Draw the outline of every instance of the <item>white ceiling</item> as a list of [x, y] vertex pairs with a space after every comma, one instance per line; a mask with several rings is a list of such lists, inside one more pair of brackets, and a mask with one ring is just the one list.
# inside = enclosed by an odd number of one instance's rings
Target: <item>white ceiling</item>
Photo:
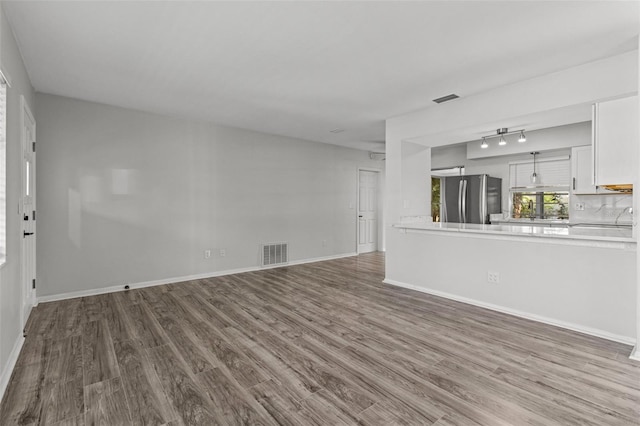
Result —
[[[636, 49], [639, 21], [638, 2], [601, 1], [423, 2], [174, 2], [3, 1], [7, 17], [13, 28], [34, 88], [38, 91], [168, 115], [203, 120], [248, 129], [364, 149], [383, 150], [384, 119], [423, 108], [438, 108], [431, 100], [450, 93], [466, 96], [518, 81]], [[329, 132], [335, 128], [346, 129], [340, 134]]]

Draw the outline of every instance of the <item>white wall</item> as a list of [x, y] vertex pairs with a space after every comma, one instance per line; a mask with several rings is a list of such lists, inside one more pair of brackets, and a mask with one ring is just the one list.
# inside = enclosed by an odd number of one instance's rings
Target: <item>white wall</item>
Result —
[[[528, 128], [531, 119], [552, 115], [555, 126], [588, 120], [588, 116], [576, 121], [574, 114], [565, 114], [568, 110], [588, 108], [589, 104], [597, 101], [636, 94], [638, 87], [638, 51], [637, 50], [527, 80], [514, 83], [438, 105], [387, 120], [387, 130], [392, 127], [392, 137], [404, 140], [411, 139], [415, 142], [431, 147], [466, 141], [474, 138], [457, 139], [460, 134], [459, 129], [485, 129], [483, 135], [494, 130], [500, 126], [514, 128], [511, 123], [521, 123], [523, 127]], [[561, 120], [566, 115], [570, 121]], [[387, 136], [387, 150], [389, 141]]]
[[14, 364], [16, 352], [22, 339], [22, 326], [20, 316], [22, 304], [21, 271], [21, 231], [18, 211], [20, 190], [21, 162], [20, 126], [21, 102], [21, 94], [33, 112], [34, 93], [11, 30], [3, 12], [0, 7], [0, 66], [11, 80], [12, 87], [7, 90], [7, 179], [7, 261], [0, 269], [0, 365], [2, 372], [0, 379], [0, 396], [3, 392]]
[[[386, 168], [385, 219], [387, 227], [397, 222], [405, 215], [402, 193], [403, 181], [402, 147], [408, 140], [430, 147], [448, 145], [469, 140], [469, 138], [459, 140], [459, 129], [477, 128], [489, 123], [485, 133], [497, 128], [495, 123], [504, 123], [508, 128], [511, 121], [523, 122], [542, 115], [548, 115], [550, 111], [559, 111], [576, 106], [583, 107], [595, 101], [638, 93], [638, 51], [633, 51], [550, 74], [507, 85], [488, 91], [466, 97], [386, 120]], [[409, 200], [409, 205], [420, 203], [421, 199]], [[574, 123], [568, 120], [557, 125]]]
[[[546, 242], [521, 241], [516, 238], [494, 239], [469, 236], [451, 236], [444, 233], [403, 233], [395, 229], [388, 232], [387, 239], [389, 248], [402, 246], [402, 250], [387, 250], [387, 280], [392, 283], [408, 285], [424, 291], [468, 300], [481, 305], [489, 305], [525, 316], [535, 317], [567, 327], [626, 342], [635, 341], [635, 313], [636, 290], [635, 251], [631, 249], [557, 244]], [[499, 284], [487, 283], [487, 271], [498, 272], [500, 280]]]
[[[356, 252], [356, 188], [358, 167], [381, 168], [382, 162], [369, 160], [368, 152], [161, 116], [50, 95], [37, 94], [38, 135], [38, 297], [250, 267], [259, 266], [259, 243], [289, 241], [291, 261], [352, 253]], [[204, 249], [213, 249], [212, 259], [203, 259]], [[226, 257], [220, 257], [219, 249], [226, 249]]]
[[[426, 240], [421, 242], [401, 238], [393, 227], [405, 214], [404, 185], [403, 178], [414, 174], [404, 168], [417, 166], [403, 161], [403, 148], [409, 140], [429, 147], [442, 146], [464, 141], [459, 139], [459, 129], [482, 127], [483, 123], [491, 123], [486, 132], [496, 128], [496, 122], [512, 127], [509, 122], [522, 122], [522, 117], [534, 117], [549, 111], [588, 104], [598, 100], [632, 94], [638, 91], [638, 55], [635, 51], [558, 72], [519, 82], [391, 119], [386, 121], [386, 171], [385, 216], [387, 235], [386, 279], [426, 288], [437, 286], [443, 292], [470, 299], [498, 304], [504, 303], [503, 308], [525, 310], [532, 315], [548, 316], [560, 320], [563, 313], [559, 310], [547, 311], [545, 299], [532, 299], [524, 309], [514, 305], [514, 300], [507, 297], [492, 299], [486, 287], [473, 288], [456, 285], [444, 272], [433, 277], [437, 282], [430, 280], [433, 274], [423, 260], [439, 248], [431, 243], [432, 235], [417, 235], [411, 238]], [[631, 276], [629, 271], [635, 272], [635, 255], [621, 256], [625, 267], [613, 269], [596, 256], [589, 255], [590, 267], [597, 267], [610, 272], [606, 282], [620, 282], [626, 289], [629, 280], [635, 281], [635, 275]], [[486, 246], [479, 244], [476, 251], [466, 250], [458, 255], [462, 262], [494, 249], [504, 252], [511, 250], [504, 245]], [[547, 258], [545, 250], [530, 250], [528, 262], [533, 265], [545, 263]], [[584, 275], [582, 285], [595, 289], [603, 276]], [[635, 332], [636, 321], [625, 317], [629, 324], [618, 332], [626, 335]], [[616, 308], [604, 303], [600, 315], [617, 316], [618, 312]], [[478, 266], [468, 272], [478, 279], [486, 279], [486, 268], [482, 273]], [[526, 280], [526, 294], [536, 294], [535, 281]], [[574, 252], [578, 257], [582, 251], [568, 247], [567, 256]], [[576, 282], [570, 281], [569, 290], [576, 289]], [[578, 293], [573, 303], [583, 303]], [[574, 321], [582, 321], [585, 316], [576, 316]], [[584, 322], [579, 325], [589, 328], [589, 323]], [[414, 201], [418, 204], [422, 201], [416, 197]], [[464, 270], [462, 263], [456, 270]], [[557, 125], [572, 123], [568, 121]]]

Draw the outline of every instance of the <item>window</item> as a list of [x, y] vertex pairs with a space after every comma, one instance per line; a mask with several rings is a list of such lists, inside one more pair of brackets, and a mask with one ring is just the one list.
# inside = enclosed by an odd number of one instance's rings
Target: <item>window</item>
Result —
[[441, 207], [440, 198], [440, 185], [441, 181], [439, 177], [432, 177], [431, 180], [432, 185], [431, 186], [432, 190], [431, 191], [431, 213], [433, 222], [440, 222], [440, 205]]
[[457, 166], [455, 167], [451, 167], [435, 169], [431, 169], [431, 213], [433, 222], [440, 222], [441, 220], [440, 214], [441, 202], [441, 195], [440, 191], [441, 185], [441, 177], [448, 176], [460, 176], [465, 174], [465, 166]]
[[569, 219], [569, 204], [570, 162], [569, 157], [540, 158], [536, 164], [536, 172], [539, 180], [535, 184], [531, 184], [531, 176], [534, 170], [533, 161], [521, 161], [510, 163], [510, 195], [511, 199], [510, 214], [511, 218], [562, 219]]
[[536, 192], [530, 192], [512, 192], [512, 199], [511, 218], [518, 218], [558, 219], [569, 219], [569, 192], [546, 192], [542, 191]]

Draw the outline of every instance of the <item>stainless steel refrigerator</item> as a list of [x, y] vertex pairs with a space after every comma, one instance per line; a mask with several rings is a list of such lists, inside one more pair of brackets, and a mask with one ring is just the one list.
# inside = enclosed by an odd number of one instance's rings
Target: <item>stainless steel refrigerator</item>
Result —
[[501, 201], [502, 186], [501, 179], [482, 174], [483, 175], [450, 176], [441, 178], [440, 189], [441, 210], [440, 215], [442, 222], [472, 223], [483, 224], [489, 224], [489, 215], [502, 212]]

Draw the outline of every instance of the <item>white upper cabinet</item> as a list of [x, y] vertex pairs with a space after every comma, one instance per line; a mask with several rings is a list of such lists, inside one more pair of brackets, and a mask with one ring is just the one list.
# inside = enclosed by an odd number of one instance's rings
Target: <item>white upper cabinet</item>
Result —
[[573, 147], [571, 151], [571, 172], [572, 180], [571, 193], [576, 194], [594, 194], [599, 192], [597, 186], [593, 184], [593, 166], [592, 147], [589, 145], [583, 146]]
[[629, 184], [635, 182], [638, 165], [639, 124], [638, 113], [638, 97], [634, 96], [615, 100], [597, 103], [593, 105], [593, 185], [604, 185]]

